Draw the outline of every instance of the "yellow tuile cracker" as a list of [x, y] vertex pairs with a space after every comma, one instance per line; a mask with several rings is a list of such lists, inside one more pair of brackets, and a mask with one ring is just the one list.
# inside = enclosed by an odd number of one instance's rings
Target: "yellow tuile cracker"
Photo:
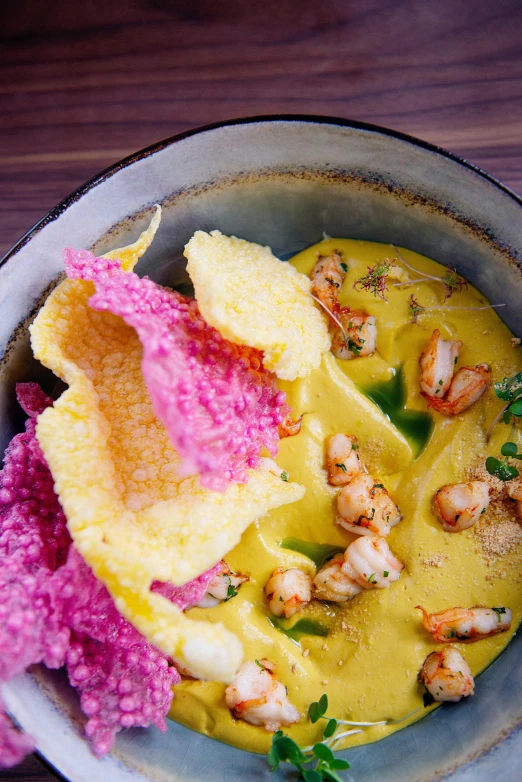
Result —
[[269, 248], [234, 237], [228, 237], [215, 230], [208, 234], [198, 230], [184, 248], [188, 262], [187, 269], [193, 283], [200, 310], [204, 319], [230, 341], [260, 349], [264, 352], [263, 365], [282, 379], [291, 380], [305, 376], [318, 367], [323, 353], [328, 351], [331, 343], [325, 318], [308, 294], [311, 290], [311, 281], [287, 263], [278, 260]]
[[132, 271], [137, 262], [145, 253], [152, 243], [161, 222], [162, 210], [160, 205], [156, 203], [155, 207], [156, 211], [152, 218], [150, 223], [146, 230], [142, 232], [135, 242], [122, 248], [118, 248], [107, 253], [101, 256], [108, 259], [120, 261], [122, 269], [127, 272]]
[[[270, 510], [303, 497], [304, 487], [283, 481], [276, 465], [267, 459], [245, 485], [231, 485], [224, 494], [201, 488], [197, 475], [182, 479], [177, 472], [181, 462], [161, 421], [155, 415], [141, 370], [142, 348], [135, 331], [112, 313], [95, 311], [86, 303], [95, 290], [92, 282], [66, 279], [49, 297], [30, 329], [34, 355], [70, 386], [38, 419], [37, 436], [52, 473], [76, 548], [113, 595], [117, 608], [152, 643], [185, 666], [197, 677], [230, 681], [242, 659], [241, 642], [222, 625], [192, 620], [164, 597], [149, 590], [154, 579], [181, 585], [208, 569], [238, 543], [246, 526]], [[125, 247], [120, 252], [130, 272], [134, 262]]]

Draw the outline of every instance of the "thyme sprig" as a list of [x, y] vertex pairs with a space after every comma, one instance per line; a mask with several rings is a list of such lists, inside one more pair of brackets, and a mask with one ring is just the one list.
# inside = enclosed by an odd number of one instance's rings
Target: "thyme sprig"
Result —
[[487, 472], [505, 482], [519, 476], [520, 471], [508, 461], [511, 459], [522, 460], [522, 453], [518, 453], [518, 446], [513, 440], [516, 427], [522, 417], [522, 371], [509, 378], [505, 378], [501, 381], [494, 383], [494, 391], [497, 397], [506, 403], [491, 424], [487, 434], [487, 441], [489, 441], [494, 427], [503, 418], [504, 424], [512, 424], [511, 440], [502, 445], [501, 450], [502, 460], [492, 456], [488, 457], [485, 464]]

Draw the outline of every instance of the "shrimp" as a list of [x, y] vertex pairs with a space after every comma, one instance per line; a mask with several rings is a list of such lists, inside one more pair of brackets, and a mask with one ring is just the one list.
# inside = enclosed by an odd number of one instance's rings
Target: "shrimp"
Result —
[[301, 570], [297, 568], [284, 569], [280, 567], [275, 569], [265, 587], [265, 594], [268, 600], [270, 610], [276, 616], [284, 615], [288, 619], [311, 600], [311, 578]]
[[331, 312], [336, 313], [339, 309], [338, 297], [346, 275], [347, 267], [343, 260], [341, 253], [334, 251], [328, 256], [319, 256], [318, 260], [310, 276], [313, 283], [312, 294]]
[[427, 656], [418, 675], [418, 681], [423, 684], [435, 701], [440, 702], [448, 701], [457, 702], [463, 697], [471, 696], [474, 692], [474, 681], [468, 664], [456, 646], [448, 645], [440, 652], [433, 652]]
[[249, 580], [249, 576], [240, 575], [233, 573], [226, 562], [222, 559], [221, 564], [221, 572], [216, 574], [207, 587], [207, 591], [197, 606], [201, 608], [211, 608], [216, 606], [223, 601], [227, 601], [237, 594], [237, 590], [241, 585]]
[[507, 490], [508, 496], [516, 502], [518, 515], [522, 518], [522, 477], [520, 477], [515, 480], [510, 480], [507, 484]]
[[478, 606], [467, 609], [459, 607], [449, 609], [429, 615], [421, 605], [415, 607], [422, 611], [423, 617], [422, 621], [425, 629], [432, 634], [435, 640], [439, 642], [446, 642], [454, 640], [465, 642], [473, 642], [510, 629], [512, 617], [511, 609], [503, 607], [487, 608]]
[[358, 453], [358, 446], [356, 436], [339, 433], [326, 438], [326, 465], [328, 472], [328, 482], [334, 486], [341, 486], [349, 483], [364, 469], [361, 464]]
[[485, 481], [476, 480], [465, 484], [449, 484], [442, 487], [435, 493], [434, 508], [446, 532], [457, 532], [469, 528], [476, 522], [489, 506], [489, 487]]
[[440, 336], [440, 332], [437, 328], [433, 332], [428, 344], [422, 354], [419, 361], [421, 369], [420, 386], [424, 396], [431, 398], [438, 397], [442, 398], [450, 388], [454, 372], [454, 367], [463, 344], [462, 341], [445, 341]]
[[294, 420], [288, 414], [280, 424], [279, 423], [278, 431], [280, 439], [281, 439], [299, 434], [302, 425], [302, 421], [303, 415], [298, 418]]
[[241, 719], [251, 724], [264, 727], [268, 732], [275, 732], [282, 726], [289, 726], [299, 721], [301, 716], [297, 709], [289, 701], [286, 687], [279, 681], [276, 675], [276, 665], [265, 658], [254, 662], [250, 661], [242, 664], [230, 685], [226, 688], [225, 695], [226, 704], [236, 718]]
[[458, 415], [473, 405], [484, 393], [491, 384], [491, 368], [484, 363], [473, 367], [462, 367], [453, 378], [448, 392], [443, 399], [429, 398], [427, 403], [438, 412], [448, 416]]
[[371, 356], [376, 351], [376, 338], [377, 332], [375, 316], [370, 315], [360, 310], [352, 310], [348, 307], [342, 307], [337, 314], [337, 318], [344, 328], [337, 326], [332, 330], [332, 342], [331, 351], [338, 359], [347, 360], [359, 357]]
[[313, 589], [314, 597], [320, 600], [340, 603], [348, 601], [364, 590], [357, 582], [357, 574], [349, 564], [345, 562], [345, 554], [339, 553], [323, 565], [318, 571], [313, 581]]
[[392, 553], [385, 539], [381, 537], [360, 537], [348, 546], [344, 554], [345, 562], [350, 568], [350, 572], [354, 572], [358, 584], [366, 589], [379, 588], [387, 588], [399, 578], [404, 566]]
[[349, 484], [343, 487], [337, 496], [337, 514], [336, 522], [349, 531], [361, 535], [376, 535], [387, 536], [391, 528], [400, 522], [402, 517], [398, 508], [390, 497], [384, 486], [365, 473], [360, 473]]

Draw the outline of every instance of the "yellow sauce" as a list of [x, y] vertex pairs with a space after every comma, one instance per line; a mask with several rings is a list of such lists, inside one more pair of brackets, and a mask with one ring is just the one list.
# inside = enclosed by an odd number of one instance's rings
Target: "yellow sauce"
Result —
[[[390, 287], [387, 303], [353, 288], [353, 283], [378, 261], [395, 256], [392, 246], [370, 242], [329, 239], [299, 254], [290, 262], [308, 275], [320, 254], [341, 250], [349, 269], [340, 298], [341, 304], [364, 309], [378, 318], [377, 352], [374, 356], [342, 362], [327, 354], [320, 368], [303, 380], [281, 383], [295, 417], [306, 412], [300, 435], [282, 440], [277, 463], [308, 490], [303, 500], [273, 512], [250, 527], [227, 559], [233, 570], [251, 576], [237, 597], [211, 610], [191, 609], [195, 618], [224, 622], [243, 642], [246, 660], [266, 657], [278, 664], [278, 672], [303, 720], [285, 731], [302, 746], [320, 740], [326, 722], [312, 725], [306, 716], [309, 704], [326, 692], [329, 700], [328, 716], [363, 721], [397, 719], [420, 707], [419, 712], [399, 725], [374, 726], [346, 740], [345, 747], [377, 740], [424, 716], [422, 689], [415, 678], [427, 654], [441, 648], [422, 627], [416, 605], [420, 603], [432, 612], [456, 606], [509, 606], [513, 612], [512, 631], [471, 644], [458, 644], [476, 677], [504, 649], [522, 619], [521, 551], [487, 566], [474, 530], [446, 534], [430, 510], [433, 494], [441, 485], [466, 479], [466, 468], [489, 454], [498, 455], [501, 444], [510, 438], [508, 426], [498, 425], [487, 447], [484, 434], [501, 405], [491, 390], [469, 410], [454, 419], [432, 413], [434, 424], [430, 440], [416, 461], [410, 443], [359, 389], [389, 380], [402, 364], [407, 393], [406, 408], [426, 412], [426, 401], [420, 396], [418, 359], [434, 328], [439, 328], [444, 338], [461, 338], [464, 343], [458, 366], [489, 362], [495, 381], [522, 370], [522, 350], [513, 348], [509, 331], [494, 311], [439, 310], [422, 317], [417, 325], [411, 325], [408, 303], [411, 292], [425, 306], [443, 305], [444, 289], [437, 283], [421, 283], [405, 289]], [[297, 634], [295, 641], [271, 625], [262, 590], [275, 566], [300, 567], [313, 575], [316, 566], [308, 557], [277, 545], [287, 537], [346, 548], [355, 537], [334, 524], [333, 500], [338, 491], [327, 484], [324, 466], [324, 437], [335, 432], [353, 433], [359, 437], [361, 458], [373, 474], [383, 482], [402, 511], [403, 519], [387, 538], [391, 549], [405, 565], [401, 578], [388, 589], [368, 591], [341, 605], [314, 602], [287, 624], [306, 618], [329, 630], [327, 636]], [[267, 752], [272, 736], [262, 729], [232, 718], [225, 704], [223, 683], [184, 680], [177, 688], [170, 717], [198, 731], [246, 750]], [[405, 248], [401, 253], [411, 265], [431, 275], [444, 276], [446, 268]], [[472, 286], [445, 302], [447, 306], [477, 307], [488, 303]], [[441, 567], [427, 564], [441, 554]]]

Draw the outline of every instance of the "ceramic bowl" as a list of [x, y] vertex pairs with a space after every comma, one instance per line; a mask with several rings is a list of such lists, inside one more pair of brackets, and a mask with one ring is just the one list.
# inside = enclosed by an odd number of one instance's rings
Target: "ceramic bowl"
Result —
[[[22, 418], [14, 400], [14, 382], [36, 378], [50, 391], [55, 381], [32, 360], [27, 341], [27, 321], [62, 271], [61, 249], [66, 246], [91, 248], [99, 252], [131, 240], [145, 225], [154, 202], [164, 205], [164, 216], [159, 233], [139, 270], [162, 283], [183, 288], [187, 284], [181, 248], [196, 229], [215, 229], [273, 247], [275, 254], [285, 258], [318, 241], [324, 234], [376, 240], [405, 246], [454, 267], [490, 299], [508, 304], [501, 313], [514, 333], [522, 334], [522, 201], [514, 193], [477, 168], [437, 148], [392, 131], [339, 119], [301, 116], [277, 116], [237, 120], [188, 132], [138, 153], [102, 173], [56, 207], [10, 251], [0, 266], [0, 387], [0, 449], [22, 425]], [[36, 668], [3, 688], [3, 696], [15, 720], [36, 739], [39, 752], [71, 782], [134, 782], [141, 780], [188, 782], [285, 779], [285, 771], [271, 776], [264, 758], [226, 746], [169, 721], [166, 735], [152, 729], [120, 733], [113, 752], [102, 760], [93, 758], [83, 737], [77, 697], [61, 675]], [[494, 776], [506, 782], [520, 780], [522, 701], [522, 638], [518, 635], [501, 657], [480, 676], [474, 697], [455, 706], [447, 705], [413, 725], [377, 743], [346, 752], [356, 782], [414, 782], [450, 778], [456, 782], [485, 782]]]

